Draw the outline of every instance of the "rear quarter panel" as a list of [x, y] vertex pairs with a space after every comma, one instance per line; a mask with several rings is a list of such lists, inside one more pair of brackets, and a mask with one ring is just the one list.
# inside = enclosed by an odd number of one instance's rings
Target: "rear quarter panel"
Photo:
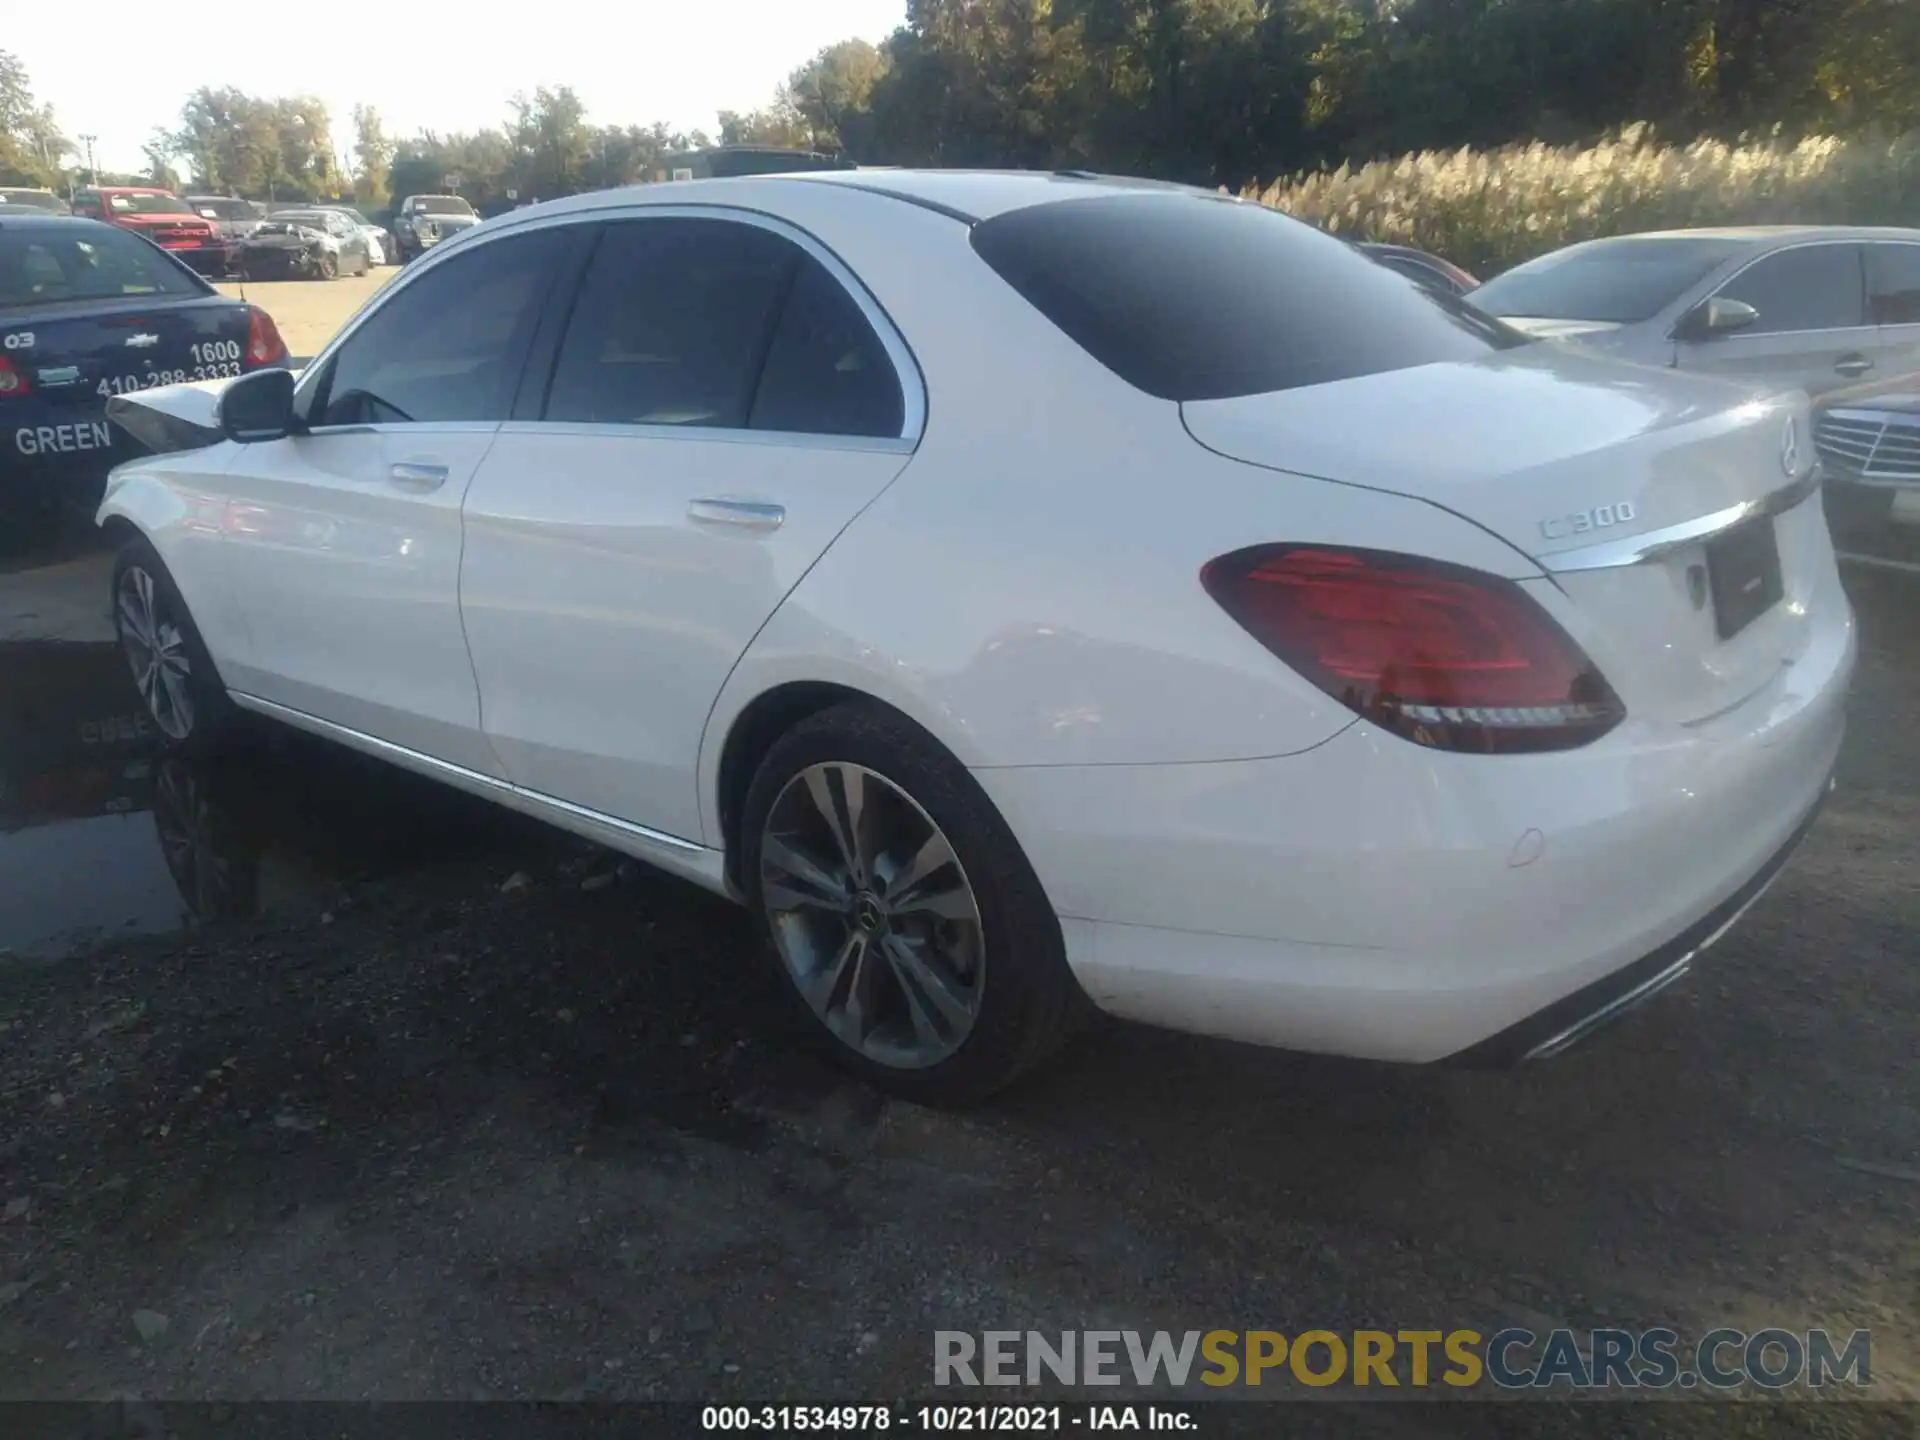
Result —
[[[796, 680], [839, 684], [889, 703], [930, 731], [969, 767], [1182, 763], [1283, 755], [1311, 748], [1353, 723], [1353, 713], [1295, 675], [1230, 620], [1199, 584], [1208, 559], [1253, 543], [1284, 540], [1359, 543], [1432, 555], [1515, 577], [1538, 572], [1519, 552], [1432, 504], [1273, 472], [1211, 454], [1187, 436], [1176, 405], [1141, 394], [1098, 365], [976, 259], [958, 222], [893, 200], [873, 199], [881, 212], [841, 226], [846, 210], [783, 203], [783, 213], [816, 234], [864, 277], [915, 353], [927, 385], [930, 412], [921, 446], [899, 480], [851, 524], [790, 595], [741, 658], [717, 700], [702, 744], [700, 785], [708, 843], [719, 844], [718, 765], [728, 730], [757, 696]], [[939, 255], [939, 283], [929, 283], [928, 256]]]

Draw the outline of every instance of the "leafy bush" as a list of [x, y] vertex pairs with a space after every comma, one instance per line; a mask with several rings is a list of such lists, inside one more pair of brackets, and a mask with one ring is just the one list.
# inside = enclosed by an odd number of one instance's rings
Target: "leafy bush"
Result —
[[1681, 146], [1660, 143], [1645, 126], [1633, 126], [1591, 147], [1555, 147], [1535, 142], [1493, 149], [1417, 153], [1359, 166], [1293, 176], [1248, 193], [1291, 214], [1351, 238], [1411, 244], [1444, 256], [1485, 277], [1534, 256], [1581, 240], [1651, 230], [1732, 224], [1821, 223], [1920, 225], [1920, 130], [1901, 135], [1819, 136], [1796, 141], [1762, 136], [1731, 143], [1708, 139]]

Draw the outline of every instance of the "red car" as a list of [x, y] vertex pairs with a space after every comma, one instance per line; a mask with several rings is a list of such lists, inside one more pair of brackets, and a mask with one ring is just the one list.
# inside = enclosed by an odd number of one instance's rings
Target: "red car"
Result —
[[228, 248], [216, 223], [205, 219], [179, 197], [156, 187], [98, 187], [77, 192], [72, 202], [72, 214], [104, 221], [142, 236], [172, 253], [201, 274], [219, 276], [227, 269]]

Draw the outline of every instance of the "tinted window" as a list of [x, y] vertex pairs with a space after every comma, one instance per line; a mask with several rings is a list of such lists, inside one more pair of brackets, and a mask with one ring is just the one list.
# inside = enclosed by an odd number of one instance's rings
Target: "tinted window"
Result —
[[1263, 393], [1442, 361], [1472, 359], [1520, 341], [1502, 326], [1401, 279], [1343, 242], [1261, 205], [1177, 193], [1116, 195], [1054, 202], [1011, 211], [974, 226], [974, 249], [1002, 278], [1102, 364], [1146, 393], [1173, 400], [1195, 400]]
[[890, 359], [862, 312], [842, 285], [813, 258], [803, 255], [767, 354], [750, 417], [752, 428], [803, 433], [898, 437], [905, 417], [901, 385]]
[[1556, 251], [1503, 273], [1472, 292], [1474, 306], [1492, 315], [1628, 324], [1649, 320], [1741, 251], [1740, 243], [1716, 239], [1664, 237], [1596, 241]]
[[195, 295], [209, 293], [194, 277], [143, 240], [105, 227], [80, 227], [72, 231], [0, 229], [0, 307], [19, 308], [77, 300], [124, 296]]
[[139, 193], [109, 195], [106, 200], [115, 214], [147, 214], [170, 215], [194, 214], [192, 208], [179, 198], [169, 194], [154, 194]]
[[1416, 282], [1450, 294], [1459, 294], [1461, 287], [1436, 268], [1409, 257], [1395, 254], [1375, 255], [1376, 262]]
[[1871, 321], [1877, 324], [1920, 324], [1920, 244], [1877, 244], [1869, 247], [1871, 290]]
[[463, 197], [416, 197], [411, 203], [410, 208], [416, 213], [465, 216], [474, 214], [472, 207]]
[[1778, 333], [1861, 326], [1863, 322], [1863, 284], [1860, 247], [1851, 245], [1811, 245], [1785, 250], [1761, 259], [1720, 288], [1718, 295], [1750, 304], [1758, 313], [1759, 320], [1744, 333]]
[[459, 254], [427, 270], [381, 305], [338, 351], [315, 398], [321, 407], [315, 424], [438, 423], [505, 419], [525, 348], [552, 279], [568, 251], [565, 232], [548, 230], [502, 239]]
[[802, 254], [793, 244], [759, 227], [723, 221], [665, 218], [614, 223], [603, 233], [587, 271], [559, 354], [544, 414], [551, 421], [744, 427], [772, 327]]

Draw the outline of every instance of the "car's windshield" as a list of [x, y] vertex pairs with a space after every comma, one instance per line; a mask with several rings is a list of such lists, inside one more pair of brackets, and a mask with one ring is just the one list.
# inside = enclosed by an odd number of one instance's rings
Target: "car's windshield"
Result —
[[273, 213], [268, 222], [269, 227], [283, 226], [325, 230], [328, 225], [328, 216], [326, 212], [289, 210]]
[[109, 209], [115, 214], [159, 214], [170, 215], [195, 213], [191, 207], [179, 198], [170, 194], [117, 194], [106, 197]]
[[195, 212], [207, 217], [228, 220], [253, 219], [253, 211], [250, 203], [242, 199], [222, 197], [193, 197], [189, 202]]
[[1471, 304], [1488, 313], [1499, 316], [1630, 324], [1650, 319], [1744, 248], [1738, 241], [1715, 238], [1674, 236], [1613, 239], [1584, 243], [1548, 254], [1499, 275], [1472, 292]]
[[439, 215], [470, 215], [474, 213], [470, 204], [461, 197], [420, 197], [413, 202], [412, 207], [416, 212]]
[[0, 311], [68, 301], [126, 296], [187, 295], [208, 293], [194, 277], [144, 241], [107, 227], [81, 225], [71, 229], [36, 228], [0, 229]]
[[1000, 276], [1093, 357], [1130, 384], [1160, 398], [1188, 401], [1260, 394], [1433, 363], [1475, 359], [1525, 341], [1499, 322], [1385, 269], [1342, 240], [1258, 204], [1180, 193], [1119, 195], [1061, 201], [1010, 211], [974, 226], [973, 247]]

